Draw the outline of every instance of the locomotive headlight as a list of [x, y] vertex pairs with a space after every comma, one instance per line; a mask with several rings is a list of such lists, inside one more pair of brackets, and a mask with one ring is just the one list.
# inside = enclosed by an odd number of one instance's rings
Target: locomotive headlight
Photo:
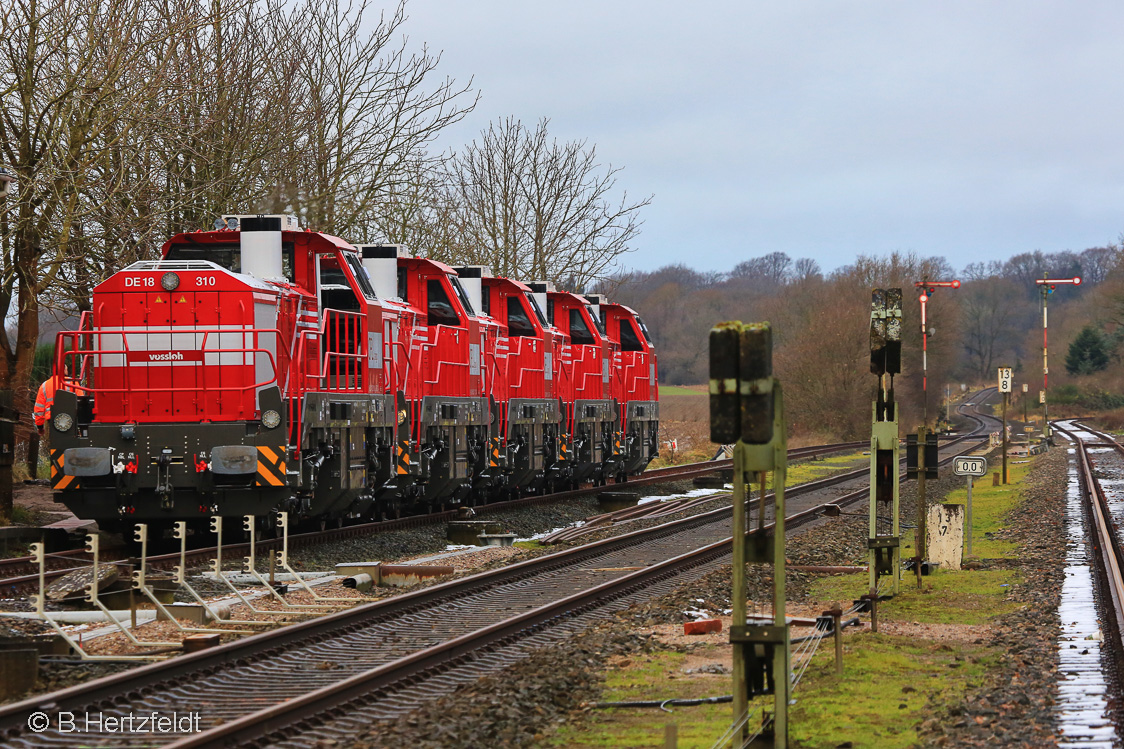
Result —
[[53, 424], [55, 429], [60, 432], [66, 432], [70, 430], [73, 425], [73, 417], [69, 414], [64, 412], [56, 415], [53, 420]]
[[281, 415], [276, 411], [271, 409], [265, 411], [262, 415], [262, 422], [265, 427], [269, 429], [273, 429], [280, 425], [281, 421]]
[[180, 278], [175, 272], [166, 272], [161, 279], [161, 286], [168, 291], [174, 291], [180, 285]]

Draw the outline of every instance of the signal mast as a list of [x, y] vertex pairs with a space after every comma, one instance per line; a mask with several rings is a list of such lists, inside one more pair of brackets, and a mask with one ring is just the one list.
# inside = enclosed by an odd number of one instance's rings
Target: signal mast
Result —
[[1054, 293], [1058, 284], [1078, 286], [1082, 283], [1081, 277], [1077, 276], [1070, 278], [1049, 279], [1048, 273], [1044, 273], [1042, 279], [1036, 279], [1035, 283], [1040, 287], [1042, 299], [1043, 339], [1043, 389], [1040, 394], [1040, 402], [1044, 407], [1043, 428], [1043, 439], [1049, 446], [1051, 434], [1048, 417], [1047, 391], [1048, 387], [1048, 329], [1047, 304], [1049, 295]]

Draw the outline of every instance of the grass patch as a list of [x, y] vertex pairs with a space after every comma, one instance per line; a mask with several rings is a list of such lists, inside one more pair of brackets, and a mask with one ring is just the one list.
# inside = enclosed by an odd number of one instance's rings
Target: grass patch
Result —
[[667, 395], [677, 395], [708, 396], [708, 392], [705, 386], [691, 387], [679, 386], [659, 385], [660, 397]]
[[[898, 596], [879, 604], [879, 619], [929, 623], [960, 624], [972, 625], [985, 623], [993, 617], [1018, 609], [1021, 604], [1005, 600], [1010, 587], [1021, 580], [1016, 570], [940, 571], [923, 579], [923, 589], [917, 589], [914, 577], [904, 575]], [[811, 596], [814, 600], [832, 601], [850, 601], [869, 591], [869, 579], [866, 573], [826, 577], [813, 582]]]
[[817, 460], [805, 460], [788, 466], [786, 476], [786, 487], [792, 486], [823, 478], [838, 471], [851, 470], [869, 465], [869, 458], [863, 456], [860, 451], [823, 457]]
[[[1013, 542], [988, 538], [1003, 527], [1004, 517], [1019, 501], [1019, 485], [1030, 470], [1031, 463], [1012, 464], [1009, 459], [1008, 467], [1010, 484], [993, 487], [991, 475], [981, 477], [975, 482], [973, 490], [973, 556], [980, 558], [1009, 558], [1017, 553], [1017, 545]], [[967, 491], [966, 486], [952, 492], [944, 499], [944, 503], [966, 505]], [[1000, 460], [989, 469], [1002, 469]]]
[[526, 549], [538, 549], [543, 547], [539, 540], [531, 540], [529, 541], [517, 541], [513, 542], [513, 546]]
[[[698, 747], [708, 749], [731, 721], [731, 707], [728, 703], [677, 708], [673, 716], [656, 709], [638, 708], [606, 709], [590, 712], [580, 724], [568, 723], [551, 736], [550, 747], [657, 747], [663, 745], [664, 723], [675, 721], [678, 725], [678, 746], [682, 749]], [[729, 694], [732, 684], [730, 675], [710, 675], [688, 676], [681, 671], [687, 655], [681, 652], [663, 651], [638, 656], [608, 671], [601, 701], [618, 701], [681, 698], [698, 698]], [[728, 647], [709, 646], [705, 651], [696, 651], [693, 655], [712, 655], [716, 661], [729, 654]]]
[[[951, 643], [926, 639], [924, 634], [905, 636], [865, 632], [846, 635], [843, 682], [834, 675], [834, 651], [831, 641], [825, 639], [793, 696], [797, 703], [790, 710], [790, 745], [806, 749], [838, 746], [848, 741], [855, 748], [887, 749], [918, 744], [917, 728], [932, 706], [956, 702], [985, 681], [988, 671], [997, 666], [1003, 650], [989, 643], [973, 645], [974, 635]], [[898, 596], [879, 604], [879, 620], [885, 622], [961, 625], [980, 625], [1023, 606], [1007, 599], [1009, 590], [1023, 578], [1017, 569], [986, 570], [940, 571], [924, 579], [923, 589], [918, 590], [912, 577], [904, 576]], [[551, 747], [637, 747], [662, 745], [663, 724], [674, 721], [678, 726], [680, 747], [710, 747], [730, 723], [732, 707], [726, 704], [676, 708], [673, 716], [648, 709], [596, 710], [578, 723], [564, 725], [550, 738]], [[607, 670], [603, 701], [648, 700], [713, 696], [731, 692], [731, 676], [688, 676], [682, 672], [684, 660], [701, 656], [728, 663], [728, 645], [709, 644], [687, 655], [677, 652], [656, 652], [614, 665]], [[1012, 557], [1017, 551], [1015, 544], [993, 538], [1020, 499], [1021, 484], [1032, 464], [1011, 465], [1011, 485], [992, 487], [989, 479], [977, 483], [973, 493], [974, 545], [977, 555], [989, 558]], [[812, 584], [811, 598], [820, 601], [849, 601], [868, 591], [866, 573], [821, 578]], [[789, 472], [790, 484], [811, 479], [854, 462], [855, 454], [796, 465]], [[904, 530], [903, 558], [912, 555], [912, 531]], [[952, 493], [945, 501], [956, 503], [966, 500], [966, 488]], [[771, 705], [772, 697], [758, 699]]]
[[887, 749], [913, 745], [919, 739], [915, 731], [927, 702], [951, 699], [983, 681], [987, 671], [997, 660], [997, 652], [988, 646], [958, 645], [954, 647], [929, 641], [865, 632], [845, 639], [843, 686], [834, 675], [834, 650], [826, 646], [820, 649], [794, 694], [796, 701], [790, 712], [790, 737], [798, 747], [833, 747], [849, 741], [856, 747]]

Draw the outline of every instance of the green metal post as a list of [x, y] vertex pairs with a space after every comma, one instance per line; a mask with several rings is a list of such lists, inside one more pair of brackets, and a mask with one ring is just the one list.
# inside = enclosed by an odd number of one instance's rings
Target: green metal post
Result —
[[[739, 440], [735, 445], [733, 454], [734, 476], [732, 535], [732, 626], [746, 626], [747, 611], [746, 588], [746, 474], [744, 469], [745, 455], [745, 445]], [[732, 665], [734, 680], [733, 699], [735, 723], [739, 722], [748, 705], [748, 698], [744, 654], [742, 648], [734, 646], [732, 654], [733, 658]]]
[[785, 486], [787, 470], [787, 434], [784, 416], [782, 387], [779, 381], [774, 384], [775, 402], [775, 420], [773, 446], [774, 456], [774, 466], [773, 470], [775, 518], [774, 541], [774, 626], [783, 630], [783, 645], [775, 648], [773, 670], [775, 677], [774, 712], [774, 749], [786, 749], [788, 733], [787, 710], [791, 690], [789, 633], [786, 620], [785, 557]]

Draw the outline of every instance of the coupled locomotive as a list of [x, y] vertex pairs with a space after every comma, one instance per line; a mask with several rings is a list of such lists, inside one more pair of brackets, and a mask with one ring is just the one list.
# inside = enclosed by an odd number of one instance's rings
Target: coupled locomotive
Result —
[[646, 329], [635, 311], [602, 298], [558, 291], [550, 284], [495, 277], [483, 266], [454, 268], [434, 260], [407, 256], [398, 245], [354, 245], [327, 234], [299, 229], [293, 216], [223, 216], [215, 230], [177, 234], [163, 245], [160, 260], [137, 262], [99, 283], [77, 330], [58, 334], [55, 371], [62, 381], [49, 419], [51, 478], [57, 501], [108, 529], [139, 522], [205, 521], [209, 516], [263, 515], [278, 508], [321, 523], [349, 518], [378, 519], [440, 506], [467, 505], [640, 474], [658, 452], [658, 391], [656, 353]]

